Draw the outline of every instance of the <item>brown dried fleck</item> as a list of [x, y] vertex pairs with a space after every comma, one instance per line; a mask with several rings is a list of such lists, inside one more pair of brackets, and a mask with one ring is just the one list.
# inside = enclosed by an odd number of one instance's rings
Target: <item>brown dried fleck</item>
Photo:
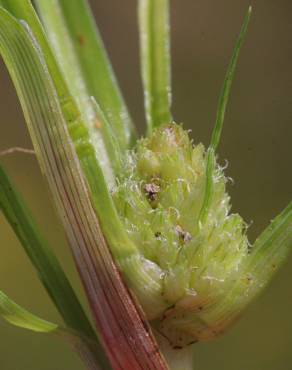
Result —
[[96, 129], [100, 129], [101, 128], [101, 124], [99, 120], [97, 118], [94, 123], [94, 125]]
[[82, 34], [78, 34], [80, 35], [77, 35], [77, 38], [80, 45], [83, 46], [85, 45], [85, 41], [86, 41], [84, 36]]
[[188, 232], [184, 230], [183, 229], [180, 225], [177, 225], [175, 228], [175, 230], [181, 241], [185, 243], [189, 242], [192, 238], [191, 234]]
[[155, 201], [157, 198], [157, 194], [159, 193], [160, 189], [161, 188], [157, 185], [153, 183], [147, 183], [149, 184], [145, 184], [144, 189], [145, 193], [146, 191], [147, 197], [148, 197], [150, 201]]

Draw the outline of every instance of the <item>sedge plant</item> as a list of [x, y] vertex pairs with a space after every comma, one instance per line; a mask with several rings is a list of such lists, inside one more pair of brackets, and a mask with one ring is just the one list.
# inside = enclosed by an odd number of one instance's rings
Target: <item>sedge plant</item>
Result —
[[167, 0], [138, 0], [141, 66], [147, 127], [146, 135], [139, 139], [114, 74], [86, 0], [35, 0], [33, 6], [30, 0], [0, 0], [0, 51], [14, 84], [42, 172], [47, 181], [52, 200], [60, 216], [91, 310], [93, 327], [60, 264], [42, 235], [28, 208], [1, 165], [0, 170], [0, 207], [20, 241], [63, 320], [63, 326], [53, 324], [30, 313], [0, 291], [0, 315], [14, 325], [65, 339], [80, 356], [88, 369], [192, 369], [192, 343], [212, 340], [224, 332], [268, 283], [287, 256], [292, 246], [292, 203], [288, 205], [258, 237], [253, 245], [249, 243], [246, 231], [247, 225], [239, 215], [231, 212], [231, 201], [226, 189], [227, 180], [216, 154], [220, 139], [227, 104], [240, 49], [246, 35], [251, 13], [248, 9], [231, 58], [220, 96], [214, 129], [209, 144], [193, 143], [182, 124], [174, 122], [170, 109], [171, 102], [169, 19], [169, 4]]

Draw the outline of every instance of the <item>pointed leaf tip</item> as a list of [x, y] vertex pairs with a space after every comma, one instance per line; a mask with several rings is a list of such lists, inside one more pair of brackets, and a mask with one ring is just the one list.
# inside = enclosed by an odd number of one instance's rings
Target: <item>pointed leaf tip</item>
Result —
[[224, 121], [226, 109], [230, 94], [231, 87], [240, 51], [242, 45], [246, 34], [250, 18], [251, 12], [251, 7], [249, 7], [246, 15], [238, 38], [232, 55], [230, 63], [228, 67], [218, 104], [218, 106], [215, 125], [213, 130], [210, 144], [209, 149], [207, 154], [206, 173], [206, 182], [204, 199], [199, 218], [200, 222], [204, 222], [205, 219], [208, 213], [209, 206], [211, 202], [213, 193], [213, 181], [212, 177], [214, 172], [215, 166], [215, 153], [219, 144], [220, 139]]
[[237, 64], [240, 51], [247, 32], [248, 27], [250, 19], [252, 7], [249, 7], [242, 26], [241, 30], [234, 48], [230, 63], [227, 70], [220, 97], [219, 99], [217, 112], [215, 125], [212, 134], [210, 145], [216, 151], [219, 144], [225, 116], [225, 114], [229, 98], [232, 84]]
[[53, 332], [58, 329], [58, 325], [51, 323], [36, 316], [32, 314], [17, 304], [1, 291], [0, 292], [0, 315], [9, 323], [22, 328], [28, 329], [32, 331], [46, 333]]

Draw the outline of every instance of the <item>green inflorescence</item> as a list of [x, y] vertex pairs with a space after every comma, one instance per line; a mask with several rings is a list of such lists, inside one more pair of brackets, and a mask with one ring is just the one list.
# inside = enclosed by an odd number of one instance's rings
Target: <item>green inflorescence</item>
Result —
[[243, 262], [248, 254], [249, 246], [246, 234], [246, 225], [239, 215], [230, 213], [230, 203], [226, 188], [227, 180], [223, 172], [223, 168], [216, 164], [213, 179], [214, 186], [211, 202], [206, 218], [202, 224], [199, 218], [204, 199], [206, 180], [206, 152], [203, 144], [193, 145], [186, 131], [179, 125], [171, 123], [154, 130], [151, 136], [139, 141], [134, 151], [129, 152], [121, 180], [113, 193], [114, 201], [129, 236], [139, 250], [142, 256], [151, 262], [161, 272], [162, 288], [161, 300], [167, 303], [167, 309], [157, 315], [159, 323], [159, 329], [168, 336], [173, 336], [167, 323], [172, 315], [191, 315], [193, 323], [184, 329], [184, 321], [176, 317], [175, 326], [180, 332], [181, 341], [173, 340], [182, 343], [198, 339], [209, 339], [210, 335], [209, 324], [202, 325], [204, 313], [217, 301], [225, 295], [231, 282], [237, 279]]

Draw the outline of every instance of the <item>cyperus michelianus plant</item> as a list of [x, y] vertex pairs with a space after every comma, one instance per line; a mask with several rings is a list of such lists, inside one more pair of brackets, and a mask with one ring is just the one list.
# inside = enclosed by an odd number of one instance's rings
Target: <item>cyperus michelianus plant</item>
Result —
[[[35, 0], [41, 23], [29, 0], [0, 0], [0, 50], [16, 88], [41, 169], [48, 182], [54, 202], [62, 221], [86, 292], [98, 333], [93, 329], [61, 267], [37, 229], [30, 214], [1, 167], [0, 174], [0, 207], [19, 238], [53, 301], [64, 319], [65, 326], [61, 327], [38, 318], [12, 302], [4, 293], [0, 293], [0, 313], [11, 323], [40, 332], [55, 333], [68, 339], [90, 370], [110, 367], [114, 369], [151, 369], [184, 368], [184, 358], [175, 359], [174, 353], [196, 341], [209, 340], [223, 333], [267, 283], [287, 255], [292, 243], [292, 204], [288, 206], [257, 239], [253, 246], [249, 246], [244, 220], [237, 214], [232, 214], [223, 168], [218, 164], [216, 155], [232, 80], [240, 48], [247, 30], [251, 9], [247, 14], [232, 56], [219, 101], [216, 121], [210, 144], [206, 150], [202, 144], [193, 144], [183, 126], [174, 123], [170, 111], [171, 96], [170, 82], [168, 0], [139, 0], [139, 15], [141, 60], [148, 130], [145, 138], [137, 140], [134, 128], [85, 0]], [[158, 347], [155, 335], [169, 359], [168, 366]], [[189, 351], [182, 350], [183, 356], [189, 356]]]

